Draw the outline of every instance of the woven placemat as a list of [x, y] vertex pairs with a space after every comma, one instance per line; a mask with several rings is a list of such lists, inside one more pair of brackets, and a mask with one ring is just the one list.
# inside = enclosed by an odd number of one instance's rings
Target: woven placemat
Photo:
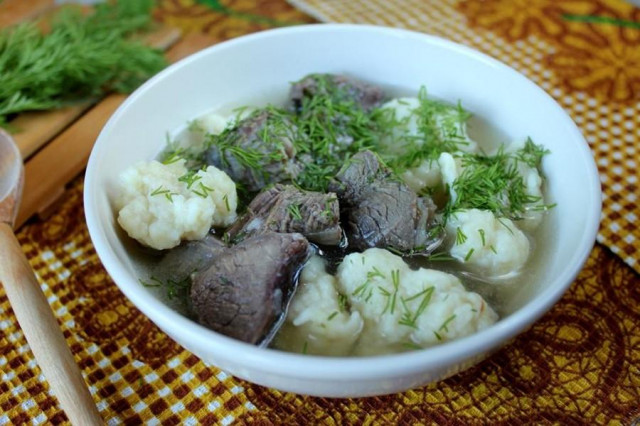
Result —
[[[528, 331], [478, 366], [444, 381], [423, 388], [387, 396], [357, 399], [333, 399], [306, 397], [265, 388], [236, 379], [188, 353], [157, 328], [125, 298], [103, 268], [91, 244], [85, 224], [82, 202], [83, 179], [78, 177], [64, 197], [57, 213], [44, 222], [32, 222], [17, 234], [56, 315], [102, 415], [108, 424], [275, 424], [440, 424], [463, 425], [500, 424], [631, 424], [640, 418], [640, 307], [640, 276], [602, 245], [596, 245], [582, 273], [561, 301]], [[0, 424], [55, 424], [67, 421], [33, 358], [4, 293], [0, 287]], [[188, 31], [204, 31], [222, 39], [278, 25], [307, 22], [311, 19], [280, 0], [244, 1], [204, 1], [172, 0], [160, 2], [156, 18]]]

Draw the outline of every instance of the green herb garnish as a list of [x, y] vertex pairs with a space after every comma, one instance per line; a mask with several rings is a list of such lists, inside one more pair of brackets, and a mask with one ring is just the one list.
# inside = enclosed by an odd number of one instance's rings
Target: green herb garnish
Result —
[[293, 203], [288, 205], [287, 210], [289, 214], [293, 219], [298, 220], [302, 220], [303, 218], [300, 209], [300, 205]]
[[448, 327], [447, 329], [448, 324], [456, 318], [456, 314], [453, 314], [445, 320], [438, 330], [438, 331], [442, 331], [443, 330], [446, 332], [448, 332]]
[[152, 21], [151, 12], [154, 2], [150, 0], [118, 0], [96, 5], [93, 13], [85, 16], [77, 9], [64, 9], [53, 17], [50, 29], [46, 34], [40, 31], [35, 23], [26, 23], [0, 31], [0, 126], [7, 126], [12, 115], [26, 111], [58, 108], [76, 101], [93, 99], [111, 91], [129, 93], [151, 76], [166, 66], [162, 53], [129, 38], [135, 32], [148, 28]]
[[207, 198], [209, 195], [209, 193], [214, 191], [214, 188], [209, 187], [205, 185], [201, 182], [198, 182], [197, 188], [191, 190], [193, 193], [203, 198]]
[[486, 244], [485, 235], [485, 233], [484, 229], [479, 229], [478, 231], [480, 235], [483, 248]]
[[195, 170], [190, 170], [182, 176], [178, 178], [178, 181], [182, 182], [187, 184], [187, 189], [191, 189], [191, 188], [194, 184], [196, 182], [202, 178], [202, 176], [197, 174], [198, 172]]
[[173, 202], [173, 195], [177, 195], [178, 194], [172, 192], [168, 189], [164, 189], [162, 185], [161, 185], [153, 191], [151, 192], [150, 196], [164, 195], [166, 199], [170, 201], [171, 202]]
[[460, 245], [467, 241], [467, 237], [465, 233], [464, 235], [464, 233], [460, 227], [457, 227], [456, 230], [456, 236], [455, 243], [456, 245]]
[[465, 262], [468, 262], [472, 256], [472, 255], [474, 252], [474, 248], [471, 248], [466, 255], [464, 259]]
[[[416, 321], [424, 311], [429, 303], [434, 293], [435, 287], [432, 286], [408, 298], [400, 298], [404, 309], [404, 312], [398, 324], [414, 328], [417, 328]], [[422, 297], [419, 305], [417, 309], [413, 312], [408, 308], [407, 302], [411, 301], [420, 297]]]

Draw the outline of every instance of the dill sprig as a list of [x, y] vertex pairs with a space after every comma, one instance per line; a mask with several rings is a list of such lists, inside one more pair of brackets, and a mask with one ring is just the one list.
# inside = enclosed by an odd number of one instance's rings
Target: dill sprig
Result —
[[[425, 310], [430, 302], [436, 287], [431, 286], [407, 298], [401, 298], [401, 303], [404, 309], [403, 315], [398, 323], [412, 328], [417, 328], [416, 322]], [[421, 298], [418, 308], [413, 312], [406, 303], [419, 298]]]
[[518, 162], [523, 162], [533, 167], [539, 168], [542, 158], [549, 152], [528, 139], [524, 147], [512, 153], [506, 152], [503, 145], [495, 155], [473, 154], [461, 154], [462, 171], [452, 184], [452, 188], [455, 192], [456, 196], [454, 200], [450, 200], [445, 208], [444, 214], [445, 220], [452, 214], [460, 210], [473, 208], [492, 211], [498, 218], [508, 218], [512, 220], [519, 220], [523, 218], [525, 211], [535, 205], [536, 209], [544, 210], [549, 209], [552, 205], [538, 204], [543, 198], [527, 193], [524, 180], [518, 169]]
[[176, 300], [185, 306], [188, 305], [188, 297], [191, 286], [191, 279], [187, 277], [181, 280], [176, 280], [168, 279], [164, 281], [152, 275], [147, 282], [139, 278], [139, 281], [143, 286], [151, 288], [161, 288], [165, 290], [167, 299], [170, 300]]
[[314, 162], [307, 162], [304, 168], [294, 181], [303, 189], [325, 192], [329, 181], [340, 169], [348, 159], [356, 153], [374, 147], [380, 132], [373, 115], [365, 111], [344, 88], [334, 82], [329, 75], [316, 74], [309, 77], [314, 79], [316, 86], [315, 95], [303, 97], [298, 109], [295, 124], [306, 137], [297, 139], [296, 148], [299, 153], [309, 155]]
[[455, 152], [470, 142], [465, 134], [466, 123], [472, 115], [463, 108], [460, 102], [454, 106], [436, 99], [429, 98], [426, 89], [423, 85], [418, 92], [419, 105], [413, 112], [417, 119], [418, 135], [411, 135], [406, 132], [399, 134], [394, 134], [394, 129], [406, 127], [406, 123], [411, 117], [398, 120], [395, 115], [395, 111], [391, 109], [380, 109], [375, 112], [375, 117], [384, 139], [393, 138], [393, 146], [401, 146], [403, 151], [399, 153], [395, 152], [386, 153], [383, 146], [381, 151], [385, 160], [397, 175], [412, 167], [417, 167], [423, 160], [436, 161], [442, 152]]
[[76, 101], [95, 98], [109, 91], [128, 93], [166, 65], [162, 53], [129, 38], [133, 34], [150, 26], [153, 0], [119, 0], [114, 2], [98, 4], [92, 14], [84, 16], [75, 8], [64, 9], [52, 19], [50, 30], [44, 35], [34, 23], [25, 23], [0, 31], [0, 126], [7, 126], [13, 115], [30, 110], [44, 110], [60, 107]]
[[168, 189], [165, 188], [161, 185], [154, 190], [149, 194], [152, 196], [164, 195], [167, 200], [171, 202], [173, 202], [173, 195], [179, 195], [176, 193], [172, 192]]
[[300, 208], [300, 204], [293, 203], [288, 205], [287, 210], [290, 217], [291, 217], [295, 220], [302, 220], [303, 218]]
[[445, 320], [442, 324], [438, 330], [438, 331], [442, 331], [443, 330], [446, 332], [450, 331], [448, 329], [448, 324], [456, 318], [456, 314], [453, 314]]
[[380, 286], [378, 287], [382, 295], [386, 297], [386, 302], [385, 307], [382, 312], [383, 315], [388, 309], [393, 316], [396, 304], [397, 294], [399, 290], [399, 278], [400, 270], [396, 269], [391, 271], [392, 284], [393, 288], [393, 292], [389, 292], [389, 291]]

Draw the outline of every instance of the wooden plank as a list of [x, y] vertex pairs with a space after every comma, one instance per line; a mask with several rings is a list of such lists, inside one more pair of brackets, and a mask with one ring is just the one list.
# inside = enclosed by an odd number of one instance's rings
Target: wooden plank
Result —
[[[42, 212], [51, 211], [50, 206], [54, 201], [52, 196], [57, 195], [65, 185], [84, 170], [94, 143], [102, 128], [108, 119], [124, 100], [126, 96], [114, 94], [109, 96], [100, 102], [27, 161], [25, 165], [25, 183], [21, 205], [16, 222], [16, 228], [20, 226], [33, 215]], [[212, 44], [217, 41], [209, 36], [193, 33], [185, 37], [169, 50], [167, 57], [173, 62]]]
[[45, 111], [29, 112], [21, 114], [10, 123], [16, 130], [13, 136], [24, 160], [27, 159], [41, 147], [58, 134], [91, 107], [92, 103], [87, 102], [76, 105], [49, 111]]
[[178, 43], [168, 51], [166, 57], [170, 63], [174, 63], [188, 56], [214, 44], [220, 41], [219, 39], [207, 34], [196, 32], [191, 32], [186, 35], [180, 43]]
[[54, 0], [3, 0], [0, 4], [0, 28], [2, 28], [39, 17], [55, 7], [55, 3]]
[[[17, 131], [13, 136], [24, 159], [28, 158], [44, 145], [72, 123], [96, 102], [86, 102], [56, 110], [31, 112], [21, 114], [10, 123]], [[151, 32], [141, 37], [143, 42], [157, 49], [166, 50], [179, 40], [181, 33], [180, 29], [164, 26], [159, 26]]]
[[16, 223], [16, 227], [20, 225], [33, 214], [47, 208], [52, 201], [51, 196], [59, 193], [61, 188], [83, 170], [89, 157], [92, 146], [104, 124], [126, 97], [125, 95], [115, 94], [109, 96], [103, 100], [69, 128], [42, 149], [25, 164], [25, 182], [21, 204]]

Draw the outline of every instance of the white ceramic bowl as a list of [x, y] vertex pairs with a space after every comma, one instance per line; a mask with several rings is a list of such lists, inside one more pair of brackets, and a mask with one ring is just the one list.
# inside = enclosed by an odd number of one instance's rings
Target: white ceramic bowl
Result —
[[[126, 296], [169, 336], [204, 360], [241, 378], [263, 385], [304, 394], [337, 397], [351, 397], [391, 393], [412, 388], [447, 377], [478, 362], [536, 321], [560, 298], [580, 270], [593, 245], [600, 217], [601, 197], [598, 175], [588, 146], [570, 118], [554, 100], [533, 83], [509, 67], [472, 49], [432, 36], [397, 29], [351, 25], [311, 25], [266, 31], [219, 44], [191, 56], [168, 68], [143, 85], [122, 104], [103, 129], [93, 149], [86, 173], [84, 198], [88, 228], [96, 250], [107, 271]], [[552, 151], [542, 163], [548, 180], [548, 195], [559, 204], [548, 217], [555, 236], [549, 245], [544, 268], [535, 283], [522, 289], [510, 301], [513, 312], [488, 329], [462, 339], [424, 350], [392, 355], [361, 358], [328, 358], [262, 349], [217, 334], [178, 314], [138, 282], [136, 267], [118, 230], [110, 198], [117, 176], [127, 167], [140, 160], [153, 158], [164, 145], [166, 132], [183, 127], [187, 121], [217, 107], [258, 102], [285, 100], [289, 83], [313, 72], [347, 73], [375, 83], [416, 90], [425, 84], [432, 96], [455, 102], [460, 98], [467, 109], [486, 118], [510, 138], [516, 140], [529, 136]]]

